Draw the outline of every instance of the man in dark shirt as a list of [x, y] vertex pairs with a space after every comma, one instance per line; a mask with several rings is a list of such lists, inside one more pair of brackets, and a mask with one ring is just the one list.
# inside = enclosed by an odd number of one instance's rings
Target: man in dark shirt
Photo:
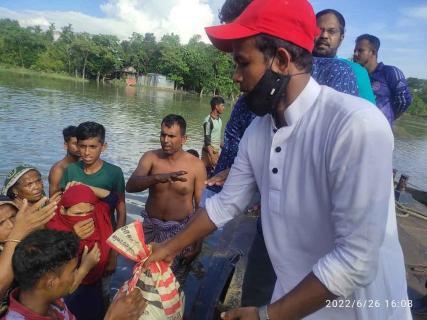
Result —
[[354, 60], [363, 66], [368, 70], [372, 88], [376, 97], [376, 105], [384, 114], [391, 125], [400, 116], [408, 109], [412, 101], [412, 98], [404, 75], [397, 67], [383, 64], [382, 62], [378, 63], [378, 53], [380, 46], [380, 41], [377, 37], [367, 34], [359, 36], [356, 40], [356, 45], [354, 51]]

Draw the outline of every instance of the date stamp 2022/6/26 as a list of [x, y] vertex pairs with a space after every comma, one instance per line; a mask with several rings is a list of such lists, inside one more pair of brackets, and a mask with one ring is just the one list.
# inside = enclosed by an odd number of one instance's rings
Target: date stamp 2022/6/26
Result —
[[326, 308], [408, 308], [412, 308], [412, 300], [408, 299], [397, 300], [389, 299], [382, 300], [376, 299], [366, 299], [362, 300], [352, 299], [338, 299], [334, 300], [326, 300]]

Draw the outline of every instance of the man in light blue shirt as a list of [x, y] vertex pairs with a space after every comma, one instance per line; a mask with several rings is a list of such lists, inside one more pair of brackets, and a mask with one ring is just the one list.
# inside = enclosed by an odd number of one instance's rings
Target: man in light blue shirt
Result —
[[[341, 13], [332, 9], [325, 9], [316, 14], [317, 25], [320, 30], [320, 35], [316, 38], [315, 47], [313, 53], [314, 56], [328, 58], [333, 58], [337, 56], [337, 51], [344, 38], [345, 28], [345, 20]], [[375, 97], [371, 85], [368, 73], [366, 69], [358, 64], [346, 59], [339, 59], [344, 61], [350, 65], [357, 79], [357, 83], [359, 91], [359, 96], [375, 104]]]

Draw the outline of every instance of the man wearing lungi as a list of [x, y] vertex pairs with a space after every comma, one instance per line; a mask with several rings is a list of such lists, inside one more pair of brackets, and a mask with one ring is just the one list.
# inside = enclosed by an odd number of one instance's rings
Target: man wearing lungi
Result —
[[[126, 184], [126, 191], [131, 193], [149, 190], [149, 195], [141, 215], [145, 218], [143, 223], [146, 242], [163, 242], [181, 231], [190, 220], [194, 211], [198, 206], [205, 185], [206, 171], [203, 162], [182, 149], [186, 141], [186, 123], [182, 116], [171, 114], [162, 119], [160, 137], [161, 149], [152, 150], [143, 154], [137, 167]], [[201, 240], [185, 248], [172, 264], [172, 268], [181, 286], [184, 282], [188, 265], [201, 250]]]

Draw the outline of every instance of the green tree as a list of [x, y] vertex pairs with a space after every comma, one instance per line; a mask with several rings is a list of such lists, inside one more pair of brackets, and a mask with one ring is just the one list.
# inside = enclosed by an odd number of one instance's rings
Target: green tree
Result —
[[0, 54], [2, 62], [13, 65], [17, 65], [28, 68], [34, 64], [38, 56], [46, 47], [45, 36], [40, 27], [36, 26], [36, 27], [21, 28], [18, 22], [8, 19], [2, 19], [0, 22], [0, 30], [2, 30], [1, 36], [2, 40], [2, 45]]
[[107, 75], [121, 68], [123, 61], [123, 51], [120, 45], [119, 40], [116, 36], [108, 35], [96, 35], [91, 38], [96, 48], [93, 52], [89, 60], [90, 65], [90, 69], [96, 74], [96, 80], [99, 82], [101, 76], [104, 82], [106, 75]]
[[55, 45], [58, 50], [59, 54], [59, 58], [66, 64], [68, 74], [72, 74], [71, 73], [74, 68], [72, 50], [73, 42], [75, 38], [75, 33], [73, 32], [71, 24], [70, 24], [62, 28], [60, 35]]
[[156, 70], [158, 63], [159, 50], [155, 37], [153, 33], [145, 33], [142, 44], [142, 49], [144, 53], [144, 71], [148, 73], [152, 73], [157, 71]]
[[143, 46], [144, 36], [138, 33], [133, 33], [129, 40], [122, 42], [122, 48], [124, 52], [124, 66], [126, 67], [131, 66], [135, 68], [139, 72], [146, 72], [145, 67], [146, 61], [148, 58], [144, 50]]
[[187, 90], [193, 90], [200, 93], [201, 96], [205, 89], [210, 87], [210, 83], [212, 83], [214, 76], [212, 69], [212, 65], [209, 60], [209, 54], [208, 47], [210, 46], [202, 42], [200, 35], [195, 35], [190, 39], [188, 43], [185, 47], [184, 55], [184, 59], [189, 68], [189, 71], [184, 79], [184, 88]]
[[184, 83], [184, 79], [189, 72], [189, 68], [184, 58], [185, 53], [183, 48], [180, 43], [179, 36], [172, 33], [170, 34], [164, 35], [159, 43], [159, 54], [158, 71], [166, 76], [173, 81], [175, 81], [175, 88], [181, 87]]
[[73, 56], [76, 63], [77, 68], [81, 69], [82, 79], [86, 79], [86, 69], [89, 57], [89, 55], [94, 55], [98, 54], [99, 49], [92, 40], [90, 35], [87, 33], [79, 33], [73, 40], [71, 47]]

